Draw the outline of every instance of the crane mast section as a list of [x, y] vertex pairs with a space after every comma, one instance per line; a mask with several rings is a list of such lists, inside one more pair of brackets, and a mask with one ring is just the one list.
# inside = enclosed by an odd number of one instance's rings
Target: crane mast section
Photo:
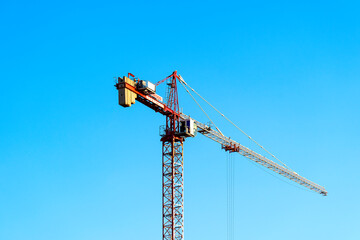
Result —
[[[263, 156], [242, 145], [212, 129], [207, 125], [197, 121], [193, 119], [196, 124], [198, 128], [198, 132], [211, 139], [221, 144], [224, 149], [231, 149], [232, 152], [237, 152], [242, 155], [259, 164], [299, 184], [307, 188], [325, 196], [328, 194], [325, 188], [309, 180], [286, 168]], [[187, 119], [190, 117], [184, 114], [180, 114], [182, 119]]]

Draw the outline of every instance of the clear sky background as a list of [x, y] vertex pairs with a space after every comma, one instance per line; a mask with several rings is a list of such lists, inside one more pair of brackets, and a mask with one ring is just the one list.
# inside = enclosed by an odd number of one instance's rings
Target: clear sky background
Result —
[[[359, 145], [360, 125], [360, 18], [358, 1], [230, 1], [163, 1], [13, 1], [0, 2], [0, 80], [0, 240], [116, 240], [161, 239], [161, 147], [159, 128], [166, 118], [138, 103], [126, 109], [118, 105], [113, 77], [126, 75], [130, 71], [140, 78], [157, 82], [177, 69], [187, 82], [248, 133], [298, 173], [325, 187], [330, 194], [326, 197], [294, 187], [264, 172], [239, 155], [235, 156], [236, 166], [236, 239], [259, 240], [341, 239], [360, 240], [360, 198], [359, 187], [360, 149]], [[200, 135], [185, 142], [185, 239], [226, 240], [226, 155], [217, 143]], [[253, 147], [242, 135], [213, 112], [209, 112], [224, 133], [249, 147]], [[180, 90], [180, 104], [184, 111], [203, 122], [207, 121], [184, 91]], [[159, 94], [164, 96], [164, 88], [159, 87]]]

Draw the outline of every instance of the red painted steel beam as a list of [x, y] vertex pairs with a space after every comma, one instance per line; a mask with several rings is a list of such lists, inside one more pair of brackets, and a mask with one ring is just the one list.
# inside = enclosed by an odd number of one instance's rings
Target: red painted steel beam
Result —
[[125, 88], [137, 94], [137, 96], [136, 100], [138, 101], [157, 112], [161, 113], [161, 114], [166, 116], [173, 115], [180, 117], [179, 113], [176, 112], [169, 108], [166, 104], [162, 103], [149, 95], [140, 92], [134, 87], [127, 83], [123, 82], [121, 83], [117, 83], [116, 86], [117, 89]]

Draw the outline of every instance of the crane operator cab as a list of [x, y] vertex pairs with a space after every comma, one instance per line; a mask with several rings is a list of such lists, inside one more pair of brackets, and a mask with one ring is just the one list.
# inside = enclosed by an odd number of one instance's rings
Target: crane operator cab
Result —
[[189, 118], [190, 119], [180, 120], [180, 129], [179, 134], [180, 136], [189, 137], [195, 137], [197, 132], [197, 128], [196, 124], [193, 119]]

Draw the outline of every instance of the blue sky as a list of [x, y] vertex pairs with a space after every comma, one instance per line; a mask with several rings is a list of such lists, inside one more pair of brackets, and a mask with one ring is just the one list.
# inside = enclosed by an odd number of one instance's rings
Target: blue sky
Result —
[[[104, 1], [1, 1], [0, 6], [0, 68], [1, 80], [0, 109], [0, 239], [4, 240], [161, 239], [161, 145], [158, 126], [164, 124], [164, 117], [137, 103], [133, 107], [125, 109], [117, 105], [117, 94], [113, 85], [113, 77], [126, 75], [130, 71], [140, 78], [157, 82], [176, 69], [188, 83], [248, 133], [298, 173], [326, 187], [330, 196], [325, 197], [295, 188], [264, 172], [239, 155], [235, 156], [236, 166], [236, 239], [258, 240], [307, 239], [360, 239], [359, 173], [360, 97], [360, 18], [358, 1], [302, 1], [297, 3], [285, 1], [208, 1], [204, 2]], [[226, 239], [226, 155], [217, 144], [202, 136], [185, 141], [185, 239]], [[249, 147], [254, 147], [242, 135], [213, 112], [207, 109], [224, 133]], [[186, 113], [205, 123], [205, 118], [184, 91], [180, 89], [180, 105]], [[159, 87], [159, 94], [164, 95], [164, 88]]]

